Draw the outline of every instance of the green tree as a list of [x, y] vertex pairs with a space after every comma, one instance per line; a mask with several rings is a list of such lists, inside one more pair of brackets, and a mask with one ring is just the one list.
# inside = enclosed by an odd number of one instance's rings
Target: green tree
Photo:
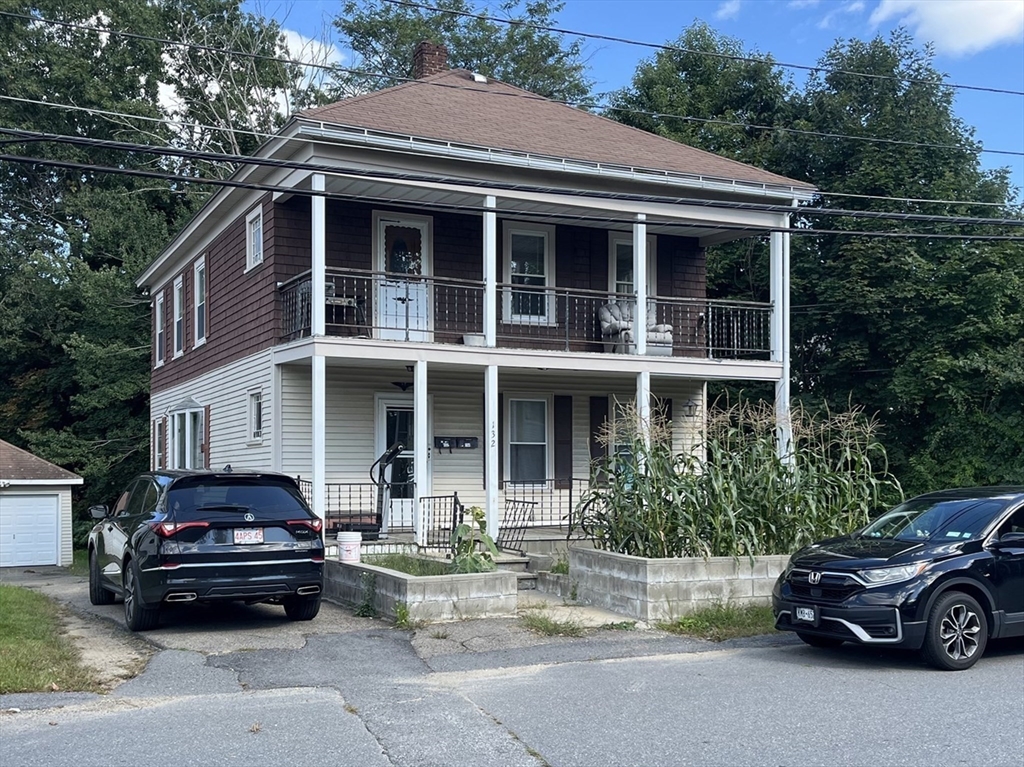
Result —
[[[911, 224], [816, 215], [816, 209], [835, 208], [972, 216], [1014, 216], [1006, 171], [983, 172], [971, 130], [953, 113], [953, 93], [934, 66], [931, 50], [916, 48], [906, 31], [898, 31], [890, 38], [836, 43], [801, 89], [793, 88], [768, 58], [744, 52], [742, 45], [697, 23], [673, 43], [684, 51], [663, 51], [639, 67], [631, 86], [616, 95], [610, 117], [813, 184], [826, 192], [919, 200], [967, 200], [995, 205], [906, 202], [825, 195], [800, 214], [804, 223], [844, 234], [793, 237], [792, 253], [794, 392], [809, 405], [826, 401], [863, 407], [882, 422], [894, 472], [911, 492], [947, 485], [1024, 481], [1024, 391], [1022, 387], [1024, 247], [1020, 242], [860, 237], [858, 231], [879, 230], [961, 234], [993, 233], [978, 227]], [[754, 238], [708, 250], [709, 296], [768, 299], [768, 242]], [[902, 142], [897, 144], [811, 134], [817, 132]], [[756, 129], [753, 125], [795, 128], [808, 134]], [[700, 122], [681, 118], [719, 119], [739, 125]]]
[[[537, 30], [528, 25], [551, 26], [564, 4], [547, 0], [501, 0], [493, 11], [475, 11], [466, 0], [438, 0], [430, 10], [375, 0], [345, 0], [341, 14], [333, 21], [344, 43], [356, 53], [356, 59], [350, 67], [358, 72], [338, 72], [340, 95], [352, 95], [396, 85], [394, 78], [411, 78], [413, 50], [420, 41], [429, 40], [447, 46], [449, 67], [475, 71], [555, 100], [579, 103], [590, 94], [591, 82], [586, 76], [580, 40], [567, 41], [564, 35]], [[503, 23], [466, 15], [499, 16], [517, 23]]]
[[[110, 500], [130, 476], [148, 465], [151, 302], [135, 288], [134, 280], [205, 199], [210, 188], [194, 183], [134, 178], [91, 168], [69, 169], [15, 161], [0, 165], [0, 327], [0, 436], [82, 474], [87, 479], [77, 507]], [[112, 139], [209, 151], [250, 152], [263, 141], [257, 132], [274, 130], [283, 118], [282, 105], [316, 97], [315, 87], [298, 67], [186, 47], [168, 47], [156, 41], [0, 16], [0, 92], [19, 101], [0, 99], [0, 126], [94, 139]], [[240, 10], [240, 0], [165, 0], [149, 3], [126, 0], [0, 0], [2, 10], [83, 25], [271, 56], [282, 53], [279, 27]], [[170, 171], [182, 178], [230, 174], [232, 166], [161, 158], [155, 155], [0, 136], [7, 154], [113, 168]]]

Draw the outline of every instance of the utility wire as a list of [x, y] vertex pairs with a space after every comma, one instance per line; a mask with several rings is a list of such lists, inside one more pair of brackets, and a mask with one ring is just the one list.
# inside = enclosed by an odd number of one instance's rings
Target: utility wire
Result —
[[351, 176], [375, 179], [388, 179], [434, 183], [438, 182], [481, 188], [511, 190], [629, 201], [693, 205], [714, 209], [733, 209], [775, 213], [831, 216], [836, 217], [937, 223], [953, 225], [1024, 226], [1024, 218], [987, 218], [824, 208], [794, 208], [789, 205], [722, 201], [693, 198], [591, 192], [525, 184], [508, 184], [486, 180], [469, 180], [456, 177], [384, 171], [341, 168], [330, 164], [200, 151], [170, 147], [156, 147], [151, 145], [0, 127], [0, 134], [36, 141], [46, 141], [83, 147], [149, 154], [209, 162], [238, 164], [317, 172], [336, 177]]
[[[120, 118], [176, 126], [184, 128], [236, 133], [264, 139], [285, 138], [276, 133], [187, 122], [170, 118], [160, 118], [61, 103], [27, 99], [0, 94], [0, 100], [78, 111], [114, 118]], [[1008, 203], [960, 200], [899, 197], [818, 191], [820, 196], [908, 203], [927, 203], [951, 205], [980, 206], [1003, 208], [1013, 208], [1014, 204]], [[333, 142], [305, 137], [303, 141], [315, 145], [333, 145]], [[291, 137], [284, 140], [297, 140]]]
[[768, 126], [711, 118], [704, 118], [623, 107], [597, 101], [571, 102], [548, 98], [537, 94], [500, 92], [468, 85], [427, 81], [393, 75], [346, 68], [336, 65], [312, 63], [208, 45], [167, 39], [69, 22], [59, 21], [4, 11], [0, 11], [0, 15], [110, 35], [161, 43], [169, 46], [191, 48], [247, 58], [322, 69], [367, 77], [378, 78], [402, 84], [478, 92], [494, 97], [515, 98], [556, 103], [575, 108], [581, 107], [606, 111], [611, 110], [653, 118], [693, 123], [724, 125], [746, 129], [885, 144], [1015, 156], [1024, 156], [1024, 152], [947, 144], [941, 144], [797, 129], [780, 126]]
[[768, 63], [779, 67], [811, 72], [819, 71], [882, 80], [891, 80], [916, 84], [936, 85], [950, 88], [1019, 96], [1024, 96], [1024, 91], [1020, 91], [983, 86], [949, 83], [939, 80], [874, 74], [850, 70], [780, 62], [747, 56], [684, 48], [670, 44], [662, 44], [603, 34], [583, 32], [552, 26], [540, 25], [529, 22], [437, 7], [408, 0], [383, 0], [390, 4], [434, 12], [523, 27], [538, 31], [551, 32], [578, 37], [682, 53], [702, 55], [728, 60], [763, 64]]
[[[202, 185], [237, 188], [267, 192], [279, 192], [301, 197], [323, 197], [328, 199], [368, 201], [402, 207], [412, 205], [440, 210], [481, 213], [495, 210], [484, 206], [443, 203], [424, 205], [423, 201], [405, 202], [389, 197], [338, 194], [263, 183], [245, 182], [229, 179], [213, 179], [183, 176], [174, 173], [133, 168], [122, 168], [69, 161], [4, 154], [0, 154], [0, 161], [92, 172], [165, 180], [177, 183], [193, 183]], [[836, 229], [800, 228], [714, 224], [714, 229], [761, 235], [771, 232], [788, 233], [794, 235], [816, 235], [823, 234], [880, 238], [981, 241], [1024, 241], [1020, 235], [969, 235], [944, 233], [865, 231]], [[592, 215], [560, 214], [565, 220], [632, 225], [635, 219]], [[691, 222], [655, 221], [649, 220], [649, 224], [687, 230], [695, 225]], [[551, 217], [549, 212], [509, 211], [517, 217]]]

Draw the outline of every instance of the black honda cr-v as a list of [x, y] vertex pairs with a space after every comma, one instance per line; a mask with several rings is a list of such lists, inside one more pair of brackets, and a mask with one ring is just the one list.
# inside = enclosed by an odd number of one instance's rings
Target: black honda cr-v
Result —
[[134, 631], [148, 630], [158, 625], [160, 608], [165, 604], [230, 600], [280, 603], [292, 620], [310, 620], [318, 614], [323, 586], [324, 549], [319, 518], [310, 510], [293, 478], [275, 473], [236, 472], [154, 471], [138, 476], [109, 511], [106, 506], [92, 507], [91, 514], [98, 520], [88, 539], [90, 598], [93, 604], [110, 604], [118, 593], [123, 596], [126, 626]]
[[921, 650], [926, 662], [946, 670], [963, 670], [973, 665], [984, 652], [988, 639], [1024, 635], [1024, 487], [994, 487], [942, 491], [916, 497], [894, 508], [864, 528], [849, 535], [816, 543], [795, 553], [773, 589], [773, 605], [777, 629], [795, 631], [802, 640], [815, 647], [835, 647], [847, 642]]

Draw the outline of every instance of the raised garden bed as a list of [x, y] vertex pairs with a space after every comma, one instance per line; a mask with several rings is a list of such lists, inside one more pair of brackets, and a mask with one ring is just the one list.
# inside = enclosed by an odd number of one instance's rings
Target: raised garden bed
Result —
[[569, 551], [569, 578], [574, 586], [577, 600], [647, 622], [667, 621], [714, 604], [768, 604], [775, 581], [788, 562], [787, 554], [736, 559], [730, 557], [653, 559], [573, 546]]
[[383, 618], [413, 622], [429, 622], [488, 617], [515, 616], [517, 607], [517, 581], [515, 573], [501, 570], [482, 573], [417, 576], [366, 563], [349, 563], [328, 560], [325, 564], [325, 597], [341, 603], [364, 608]]

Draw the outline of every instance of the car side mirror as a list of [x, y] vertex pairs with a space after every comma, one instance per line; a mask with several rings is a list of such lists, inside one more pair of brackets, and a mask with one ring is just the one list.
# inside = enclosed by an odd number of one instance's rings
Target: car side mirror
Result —
[[1024, 548], [1024, 532], [1008, 532], [1004, 534], [992, 544], [994, 548]]
[[89, 511], [92, 518], [98, 520], [104, 519], [109, 515], [109, 511], [107, 505], [98, 505], [90, 507]]

